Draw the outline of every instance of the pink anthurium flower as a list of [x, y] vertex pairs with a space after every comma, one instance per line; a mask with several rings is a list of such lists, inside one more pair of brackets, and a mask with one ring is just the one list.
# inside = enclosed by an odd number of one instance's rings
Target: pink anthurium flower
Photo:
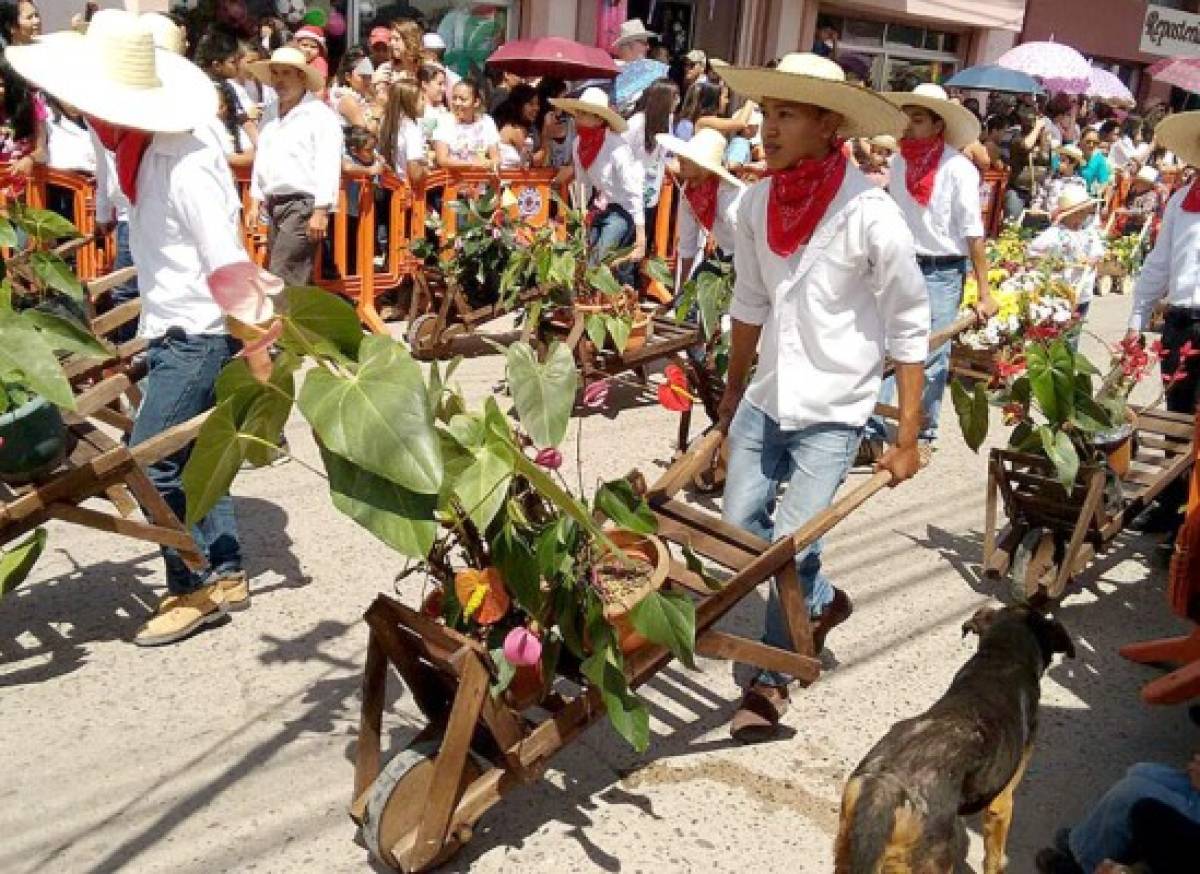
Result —
[[563, 462], [563, 457], [561, 452], [555, 448], [549, 447], [538, 451], [534, 459], [535, 463], [542, 467], [552, 470], [556, 470], [560, 468]]
[[214, 271], [208, 278], [209, 289], [215, 301], [224, 313], [240, 322], [250, 325], [261, 325], [273, 318], [275, 310], [271, 298], [283, 290], [284, 284], [282, 280], [249, 261], [243, 261], [226, 265]]
[[503, 653], [506, 660], [511, 664], [517, 667], [526, 667], [538, 664], [541, 658], [542, 650], [542, 644], [538, 636], [523, 627], [512, 628], [503, 642]]
[[594, 381], [587, 385], [583, 393], [583, 402], [584, 406], [590, 409], [603, 409], [607, 404], [610, 388], [610, 382], [602, 379]]

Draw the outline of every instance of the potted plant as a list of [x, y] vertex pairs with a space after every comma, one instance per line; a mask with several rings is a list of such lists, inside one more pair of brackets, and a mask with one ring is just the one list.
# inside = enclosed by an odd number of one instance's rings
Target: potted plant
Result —
[[[435, 362], [425, 375], [403, 344], [384, 336], [363, 336], [352, 305], [316, 288], [291, 288], [269, 335], [278, 334], [280, 351], [268, 382], [257, 383], [243, 360], [230, 363], [217, 382], [217, 404], [201, 431], [183, 476], [189, 522], [203, 517], [231, 482], [242, 462], [272, 449], [294, 403], [313, 429], [334, 505], [396, 551], [428, 580], [423, 609], [456, 631], [479, 640], [491, 654], [494, 695], [505, 695], [516, 679], [521, 703], [537, 696], [548, 679], [563, 672], [600, 691], [615, 729], [639, 750], [648, 743], [648, 715], [628, 686], [616, 613], [607, 609], [620, 599], [631, 630], [691, 663], [696, 619], [690, 599], [641, 584], [661, 571], [664, 551], [654, 542], [655, 516], [627, 480], [602, 483], [587, 500], [582, 481], [570, 486], [562, 475], [563, 444], [579, 381], [571, 352], [554, 343], [541, 361], [529, 345], [521, 342], [505, 350], [509, 408], [497, 396], [472, 409], [451, 383], [455, 361], [443, 370]], [[639, 590], [640, 599], [615, 588], [618, 577]], [[295, 376], [302, 363], [312, 364], [298, 389]]]
[[438, 281], [437, 273], [449, 274], [463, 290], [469, 303], [475, 308], [499, 302], [500, 280], [514, 245], [514, 227], [509, 213], [502, 202], [503, 195], [486, 188], [477, 197], [457, 199], [450, 205], [455, 215], [455, 230], [451, 241], [443, 241], [443, 223], [438, 213], [433, 213], [425, 220], [430, 235], [415, 237], [410, 244], [410, 250], [434, 274], [433, 281]]

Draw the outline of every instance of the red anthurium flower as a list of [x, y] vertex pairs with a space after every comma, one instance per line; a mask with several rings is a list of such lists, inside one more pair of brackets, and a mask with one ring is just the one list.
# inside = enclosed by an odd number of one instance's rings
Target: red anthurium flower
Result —
[[545, 468], [552, 470], [556, 470], [560, 468], [563, 462], [563, 457], [561, 452], [555, 448], [549, 447], [541, 450], [537, 453], [534, 459], [535, 463]]
[[1187, 340], [1182, 346], [1179, 353], [1181, 361], [1187, 360], [1200, 354], [1200, 349], [1195, 348], [1191, 340]]
[[688, 381], [685, 373], [678, 365], [672, 364], [666, 367], [664, 373], [668, 381], [659, 386], [657, 393], [659, 403], [667, 409], [673, 412], [682, 412], [688, 409], [695, 400], [694, 396], [688, 391]]
[[610, 388], [610, 384], [608, 380], [600, 380], [596, 380], [587, 385], [584, 390], [582, 399], [584, 406], [590, 409], [603, 409], [607, 404]]

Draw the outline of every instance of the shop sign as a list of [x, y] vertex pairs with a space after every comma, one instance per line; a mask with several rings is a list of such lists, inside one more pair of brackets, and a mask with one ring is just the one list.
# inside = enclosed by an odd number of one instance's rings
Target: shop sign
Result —
[[1200, 15], [1155, 5], [1148, 5], [1142, 28], [1140, 46], [1141, 51], [1150, 54], [1173, 57], [1188, 56], [1200, 56]]

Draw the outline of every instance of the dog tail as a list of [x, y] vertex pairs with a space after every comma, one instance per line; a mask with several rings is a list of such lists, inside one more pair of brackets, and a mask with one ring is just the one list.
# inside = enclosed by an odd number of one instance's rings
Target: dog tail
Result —
[[869, 775], [851, 777], [844, 791], [835, 848], [835, 874], [886, 874], [911, 870], [912, 853], [922, 834], [922, 818], [913, 807], [902, 787], [897, 782], [874, 779]]

